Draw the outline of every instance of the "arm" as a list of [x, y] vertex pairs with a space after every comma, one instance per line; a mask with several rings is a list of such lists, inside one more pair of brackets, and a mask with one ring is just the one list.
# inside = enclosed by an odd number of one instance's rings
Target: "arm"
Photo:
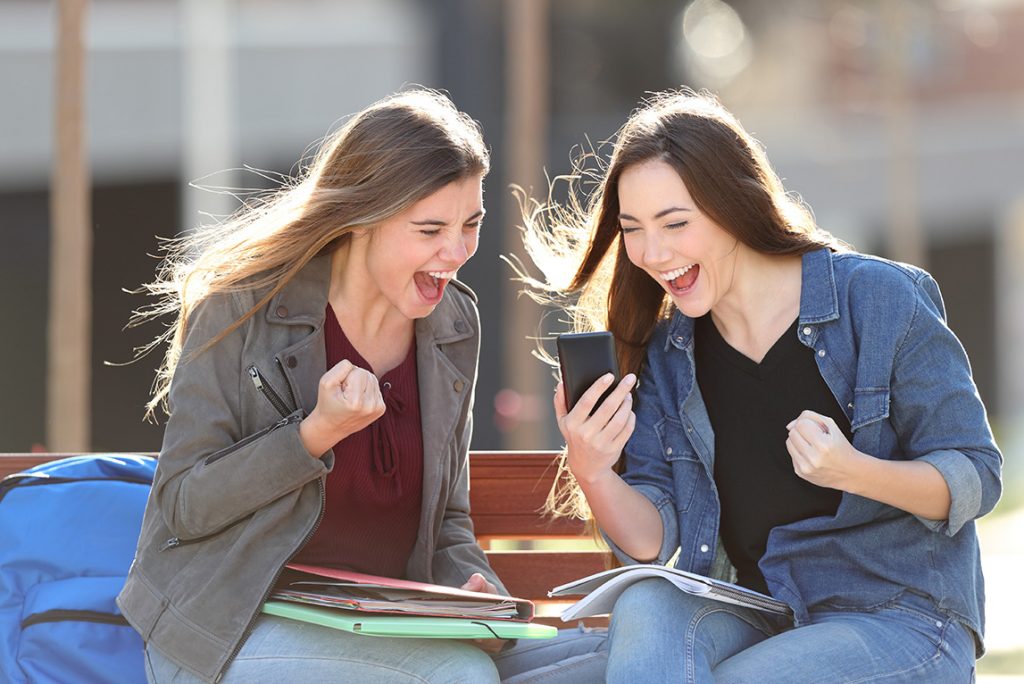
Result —
[[[817, 484], [834, 487], [886, 503], [916, 515], [929, 528], [952, 536], [967, 522], [992, 510], [1001, 493], [1001, 456], [993, 440], [984, 408], [970, 373], [969, 363], [961, 344], [946, 325], [941, 296], [933, 278], [924, 275], [912, 290], [916, 306], [905, 336], [896, 353], [891, 384], [890, 420], [898, 436], [903, 460], [885, 460], [855, 451], [844, 438], [835, 446], [814, 421], [798, 419], [789, 434], [796, 432], [806, 445], [805, 474], [797, 473]], [[840, 432], [826, 423], [833, 437]]]
[[[432, 561], [433, 582], [444, 585], [507, 595], [508, 591], [490, 567], [485, 554], [477, 542], [470, 516], [469, 495], [469, 468], [468, 449], [472, 432], [471, 405], [465, 428], [457, 440], [458, 472], [451, 480], [439, 536]], [[481, 585], [478, 580], [471, 586], [466, 586], [476, 572], [492, 586]]]
[[559, 382], [554, 399], [559, 428], [567, 441], [567, 464], [585, 496], [596, 521], [610, 540], [624, 552], [638, 561], [645, 562], [657, 559], [663, 543], [664, 529], [659, 511], [647, 497], [628, 484], [612, 470], [635, 427], [637, 417], [632, 411], [632, 397], [630, 392], [636, 380], [634, 375], [628, 374], [592, 415], [593, 407], [613, 379], [609, 373], [591, 386], [571, 411], [567, 411], [563, 386]]
[[297, 411], [286, 419], [270, 423], [252, 435], [242, 434], [240, 402], [247, 377], [241, 359], [246, 326], [240, 327], [211, 348], [197, 354], [215, 335], [235, 321], [244, 309], [233, 294], [218, 294], [202, 302], [190, 317], [186, 339], [169, 393], [170, 416], [166, 428], [154, 485], [154, 497], [171, 532], [185, 540], [212, 534], [326, 473], [334, 461], [329, 454], [323, 460], [311, 458], [298, 435], [301, 413]]

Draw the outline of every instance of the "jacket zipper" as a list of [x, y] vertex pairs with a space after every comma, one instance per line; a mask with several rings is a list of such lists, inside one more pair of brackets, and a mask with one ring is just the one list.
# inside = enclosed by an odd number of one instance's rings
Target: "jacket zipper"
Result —
[[[301, 420], [301, 415], [297, 413], [286, 416], [277, 422], [227, 448], [216, 452], [207, 458], [205, 462], [209, 464], [216, 461], [272, 431], [284, 426]], [[186, 540], [175, 537], [169, 539], [159, 548], [161, 552], [171, 548], [201, 542], [218, 535], [247, 518], [242, 518], [228, 526], [208, 535]]]
[[[313, 536], [318, 529], [324, 515], [325, 499], [325, 489], [323, 478], [317, 478], [320, 501], [319, 511], [315, 521], [302, 540], [292, 551], [285, 562], [277, 570], [272, 581], [265, 591], [240, 638], [236, 645], [225, 661], [224, 665], [214, 680], [215, 684], [222, 679], [224, 671], [235, 658], [253, 629], [257, 618], [289, 561], [300, 551]], [[286, 406], [277, 393], [262, 376], [256, 366], [252, 364], [248, 371], [257, 390], [264, 394], [284, 417], [298, 417], [296, 413], [289, 415]], [[296, 403], [292, 393], [292, 404]], [[280, 367], [280, 359], [276, 360]]]
[[54, 609], [31, 615], [21, 622], [21, 629], [25, 629], [30, 626], [43, 623], [67, 621], [86, 622], [126, 626], [130, 625], [126, 619], [122, 616], [86, 610]]
[[255, 365], [252, 365], [247, 369], [251, 379], [257, 390], [265, 396], [279, 413], [284, 417], [288, 416], [291, 412], [280, 396], [263, 376]]
[[299, 545], [295, 547], [286, 560], [279, 568], [275, 574], [273, 579], [261, 598], [244, 631], [241, 638], [233, 649], [222, 668], [214, 680], [214, 684], [220, 682], [228, 665], [234, 660], [244, 643], [253, 630], [255, 622], [262, 609], [263, 605], [268, 599], [287, 564], [306, 544], [312, 537], [318, 529], [324, 515], [325, 499], [325, 489], [322, 477], [317, 479], [320, 497], [320, 509], [316, 520]]

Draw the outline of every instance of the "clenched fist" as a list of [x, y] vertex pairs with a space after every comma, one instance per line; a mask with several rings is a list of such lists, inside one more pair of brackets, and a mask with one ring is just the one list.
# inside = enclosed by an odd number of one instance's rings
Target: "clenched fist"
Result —
[[322, 376], [319, 382], [317, 402], [312, 412], [300, 423], [300, 436], [307, 449], [313, 457], [318, 458], [344, 438], [361, 430], [380, 418], [385, 413], [385, 406], [376, 376], [367, 370], [356, 366], [347, 360], [342, 360]]

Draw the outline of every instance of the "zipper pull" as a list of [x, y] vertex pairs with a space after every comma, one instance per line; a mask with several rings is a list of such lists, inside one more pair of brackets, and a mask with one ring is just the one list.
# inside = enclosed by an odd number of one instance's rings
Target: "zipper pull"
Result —
[[172, 537], [165, 542], [158, 551], [162, 552], [171, 548], [174, 548], [180, 545], [180, 539], [176, 537]]
[[260, 392], [264, 392], [264, 386], [258, 370], [254, 364], [248, 368], [248, 372], [255, 386]]

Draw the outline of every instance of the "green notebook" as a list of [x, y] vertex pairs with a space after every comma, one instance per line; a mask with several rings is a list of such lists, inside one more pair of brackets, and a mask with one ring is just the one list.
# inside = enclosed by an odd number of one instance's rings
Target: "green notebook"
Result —
[[268, 601], [264, 604], [263, 613], [307, 622], [364, 635], [377, 636], [431, 638], [461, 638], [543, 639], [555, 637], [558, 629], [551, 626], [533, 623], [503, 620], [489, 620], [469, 618], [434, 617], [387, 615], [370, 615], [356, 611], [311, 606], [282, 601]]

